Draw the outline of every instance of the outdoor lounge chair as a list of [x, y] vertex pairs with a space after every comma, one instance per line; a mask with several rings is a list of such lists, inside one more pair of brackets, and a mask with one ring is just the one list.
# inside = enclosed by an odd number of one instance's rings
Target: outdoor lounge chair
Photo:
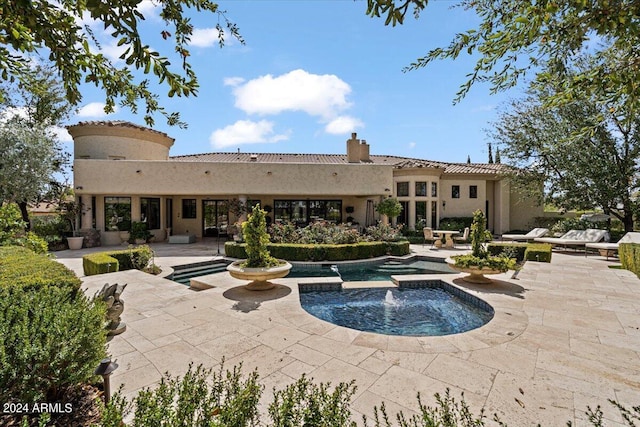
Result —
[[618, 242], [614, 243], [603, 242], [597, 243], [589, 243], [585, 244], [585, 258], [587, 255], [588, 249], [594, 249], [599, 250], [602, 255], [603, 251], [607, 259], [615, 253], [613, 252], [617, 253], [620, 243], [640, 243], [640, 232], [629, 232], [624, 235], [621, 238]]
[[563, 246], [564, 248], [571, 247], [577, 248], [578, 247], [584, 247], [588, 243], [594, 243], [602, 241], [609, 241], [609, 234], [607, 230], [593, 229], [588, 229], [586, 230], [570, 230], [562, 236], [557, 238], [547, 237], [535, 238], [533, 242], [548, 243], [554, 246]]
[[503, 234], [501, 237], [502, 240], [523, 241], [532, 241], [536, 238], [539, 238], [544, 236], [550, 231], [546, 228], [534, 228], [534, 229], [525, 234]]

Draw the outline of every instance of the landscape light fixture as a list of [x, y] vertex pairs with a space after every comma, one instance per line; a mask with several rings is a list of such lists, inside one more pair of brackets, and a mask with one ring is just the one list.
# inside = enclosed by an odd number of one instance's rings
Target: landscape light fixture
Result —
[[103, 358], [93, 374], [102, 376], [103, 380], [104, 392], [105, 404], [109, 403], [110, 397], [110, 382], [109, 377], [119, 366], [116, 362], [112, 362], [110, 358]]

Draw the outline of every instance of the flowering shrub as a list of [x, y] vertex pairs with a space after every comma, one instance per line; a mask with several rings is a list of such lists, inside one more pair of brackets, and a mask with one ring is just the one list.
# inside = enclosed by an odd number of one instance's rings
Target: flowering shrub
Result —
[[312, 244], [345, 244], [356, 243], [365, 240], [357, 231], [344, 224], [335, 224], [323, 221], [319, 221], [311, 224], [303, 228], [297, 228], [293, 223], [280, 223], [272, 224], [270, 229], [271, 241], [274, 243], [289, 243]]
[[402, 226], [393, 227], [393, 226], [385, 224], [380, 224], [368, 227], [365, 231], [365, 239], [368, 241], [394, 241], [405, 240], [401, 232]]

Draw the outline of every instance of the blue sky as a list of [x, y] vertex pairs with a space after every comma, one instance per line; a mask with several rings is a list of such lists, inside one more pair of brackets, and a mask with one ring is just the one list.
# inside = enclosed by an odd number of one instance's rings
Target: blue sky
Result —
[[[371, 144], [371, 154], [388, 154], [454, 162], [465, 162], [469, 154], [473, 162], [486, 162], [488, 137], [484, 131], [496, 117], [498, 107], [510, 97], [518, 96], [516, 90], [491, 96], [487, 86], [477, 86], [457, 105], [451, 104], [459, 87], [473, 67], [475, 58], [463, 55], [455, 61], [440, 61], [420, 70], [404, 73], [401, 69], [432, 48], [448, 44], [454, 34], [476, 26], [477, 17], [454, 6], [453, 1], [432, 1], [418, 21], [408, 16], [403, 26], [385, 27], [382, 19], [372, 19], [365, 15], [366, 0], [311, 0], [307, 1], [235, 0], [219, 2], [228, 17], [238, 25], [247, 44], [228, 39], [226, 47], [219, 49], [213, 29], [217, 16], [190, 13], [196, 32], [192, 40], [191, 61], [201, 83], [198, 98], [161, 98], [161, 104], [171, 111], [180, 111], [182, 120], [188, 123], [188, 129], [167, 126], [161, 116], [157, 116], [154, 128], [176, 138], [171, 155], [224, 151], [313, 153], [345, 153], [345, 140], [354, 132]], [[102, 96], [97, 90], [87, 86], [79, 113], [68, 122], [91, 120], [127, 120], [144, 126], [143, 116], [121, 109], [107, 117], [102, 111]], [[144, 12], [148, 18], [143, 28], [151, 47], [169, 54], [172, 47], [158, 36], [164, 26], [153, 7], [145, 7]], [[103, 37], [102, 44], [105, 53], [114, 55], [113, 41]]]

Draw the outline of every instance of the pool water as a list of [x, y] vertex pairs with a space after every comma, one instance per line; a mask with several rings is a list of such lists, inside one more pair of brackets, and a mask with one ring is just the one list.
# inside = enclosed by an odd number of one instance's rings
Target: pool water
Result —
[[[446, 263], [422, 258], [415, 257], [410, 260], [388, 260], [382, 263], [359, 263], [337, 264], [338, 270], [343, 281], [373, 281], [390, 280], [391, 275], [450, 273], [455, 273]], [[191, 278], [222, 272], [225, 272], [229, 261], [216, 260], [205, 262], [174, 266], [174, 272], [170, 280], [189, 286]], [[287, 277], [299, 278], [304, 277], [339, 277], [336, 272], [331, 270], [331, 266], [336, 264], [327, 263], [314, 266], [294, 265]]]
[[[446, 263], [419, 258], [415, 258], [409, 261], [401, 260], [388, 260], [383, 263], [336, 264], [343, 281], [380, 281], [389, 280], [392, 275], [455, 273], [455, 271], [451, 270]], [[321, 266], [294, 266], [287, 277], [338, 277], [337, 273], [331, 269], [332, 264], [324, 264]]]
[[493, 316], [493, 310], [464, 300], [439, 286], [418, 288], [370, 288], [356, 289], [300, 291], [301, 305], [308, 313], [333, 324], [358, 330], [390, 335], [415, 336], [439, 336], [460, 333], [480, 327], [490, 321]]

